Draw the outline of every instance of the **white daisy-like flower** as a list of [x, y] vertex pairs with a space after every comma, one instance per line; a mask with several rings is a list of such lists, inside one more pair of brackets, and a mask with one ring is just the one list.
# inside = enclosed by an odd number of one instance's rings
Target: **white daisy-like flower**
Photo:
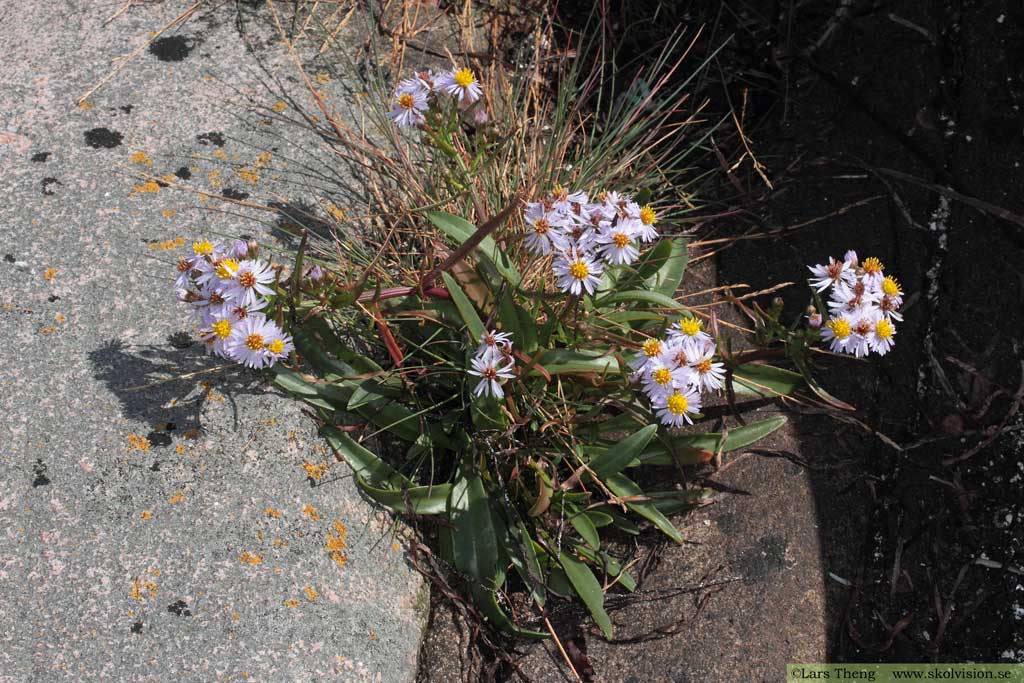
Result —
[[512, 345], [511, 334], [506, 332], [490, 331], [485, 331], [481, 337], [480, 344], [475, 354], [478, 358], [497, 361], [510, 355]]
[[567, 240], [563, 229], [568, 220], [556, 212], [545, 212], [542, 203], [532, 203], [527, 206], [524, 217], [528, 230], [525, 240], [526, 246], [534, 253], [545, 256], [555, 250], [561, 251], [567, 248]]
[[658, 231], [656, 225], [658, 219], [657, 212], [649, 205], [640, 207], [634, 220], [640, 224], [636, 227], [637, 237], [643, 242], [650, 242], [658, 238]]
[[258, 298], [273, 295], [274, 291], [269, 285], [275, 281], [276, 275], [269, 263], [261, 260], [245, 260], [238, 263], [233, 276], [227, 284], [226, 297], [237, 301], [245, 306], [252, 305]]
[[579, 249], [575, 248], [562, 254], [554, 261], [553, 268], [559, 287], [564, 291], [580, 297], [584, 291], [591, 296], [600, 282], [600, 277], [603, 271], [602, 266], [587, 254]]
[[596, 235], [597, 250], [606, 262], [617, 265], [633, 263], [639, 256], [639, 251], [634, 242], [635, 231], [631, 226], [620, 220], [617, 225], [608, 228]]
[[868, 345], [871, 350], [877, 353], [881, 356], [886, 354], [893, 347], [894, 343], [893, 337], [896, 332], [895, 327], [887, 317], [883, 316], [879, 316], [874, 322], [873, 326], [867, 336]]
[[583, 253], [589, 254], [597, 245], [598, 232], [593, 227], [588, 224], [573, 222], [569, 222], [565, 224], [564, 234], [566, 246], [562, 251], [569, 251], [573, 250]]
[[881, 295], [879, 299], [883, 297], [888, 297], [890, 301], [897, 309], [903, 302], [903, 298], [904, 294], [898, 281], [894, 276], [885, 276], [882, 280], [878, 288]]
[[515, 376], [512, 371], [514, 363], [510, 362], [502, 367], [499, 360], [491, 358], [473, 357], [471, 362], [472, 367], [466, 373], [482, 378], [473, 391], [475, 396], [492, 396], [499, 399], [505, 395], [499, 380], [506, 379], [511, 379]]
[[232, 325], [230, 333], [224, 344], [225, 352], [229, 358], [250, 368], [259, 369], [273, 365], [276, 360], [286, 357], [294, 347], [291, 337], [285, 334], [274, 322], [269, 320], [262, 313], [255, 313]]
[[703, 330], [703, 321], [695, 317], [682, 317], [679, 321], [673, 324], [667, 331], [667, 335], [670, 340], [684, 341], [689, 340], [700, 342], [712, 340], [710, 335]]
[[234, 322], [241, 321], [253, 314], [266, 308], [269, 302], [265, 299], [260, 297], [248, 304], [232, 299], [218, 304], [209, 306], [204, 313], [204, 322], [214, 319], [226, 318]]
[[195, 264], [195, 270], [199, 273], [195, 278], [196, 284], [201, 287], [232, 279], [236, 272], [240, 262], [233, 258], [225, 256], [198, 259]]
[[437, 89], [457, 99], [459, 106], [464, 108], [479, 100], [482, 95], [482, 89], [473, 72], [468, 68], [460, 68], [438, 78], [434, 85]]
[[425, 117], [423, 113], [428, 108], [427, 93], [423, 88], [412, 91], [396, 91], [392, 108], [388, 115], [399, 127], [409, 127], [425, 123]]
[[422, 94], [425, 98], [431, 92], [432, 80], [429, 72], [418, 72], [414, 76], [401, 80], [395, 91], [395, 97], [404, 94]]
[[721, 389], [724, 378], [724, 364], [720, 362], [714, 362], [713, 358], [717, 349], [714, 343], [708, 343], [703, 345], [693, 344], [692, 352], [689, 358], [690, 366], [693, 370], [694, 386], [701, 391], [716, 391]]
[[851, 312], [868, 305], [874, 304], [881, 293], [878, 288], [870, 288], [859, 277], [850, 282], [840, 281], [834, 286], [830, 294], [830, 299], [827, 305], [831, 311], [842, 312]]
[[656, 414], [664, 425], [677, 428], [687, 424], [693, 424], [691, 415], [698, 413], [701, 408], [701, 402], [700, 395], [692, 388], [687, 388], [674, 391], [652, 405], [656, 410]]
[[630, 366], [638, 376], [642, 377], [642, 374], [651, 363], [660, 357], [665, 348], [665, 344], [660, 340], [652, 337], [645, 340], [639, 352], [629, 363]]
[[227, 357], [225, 345], [230, 336], [237, 321], [234, 321], [228, 318], [217, 317], [210, 320], [208, 326], [200, 328], [199, 332], [199, 336], [205, 342], [207, 352], [222, 357]]
[[811, 272], [813, 277], [809, 279], [809, 283], [816, 291], [821, 292], [834, 284], [844, 281], [851, 284], [855, 278], [855, 274], [849, 262], [845, 261], [837, 261], [830, 256], [828, 265], [819, 264], [807, 267]]
[[691, 383], [691, 374], [687, 366], [669, 366], [656, 359], [647, 365], [641, 376], [642, 388], [653, 404], [665, 399], [673, 392], [684, 389]]
[[874, 257], [869, 257], [863, 261], [860, 267], [863, 272], [863, 279], [865, 284], [870, 287], [877, 287], [881, 286], [884, 280], [884, 267], [880, 260]]
[[196, 269], [196, 263], [204, 259], [197, 256], [184, 256], [179, 259], [176, 265], [177, 276], [173, 285], [174, 289], [186, 289], [192, 285], [194, 278], [201, 274]]
[[853, 333], [852, 326], [850, 321], [845, 313], [841, 313], [830, 318], [821, 328], [822, 340], [830, 342], [830, 350], [837, 353], [844, 352], [847, 346], [853, 339]]
[[845, 351], [859, 358], [866, 356], [870, 353], [871, 347], [870, 339], [875, 328], [875, 324], [880, 315], [868, 308], [863, 308], [851, 314], [849, 318], [851, 333], [845, 346]]

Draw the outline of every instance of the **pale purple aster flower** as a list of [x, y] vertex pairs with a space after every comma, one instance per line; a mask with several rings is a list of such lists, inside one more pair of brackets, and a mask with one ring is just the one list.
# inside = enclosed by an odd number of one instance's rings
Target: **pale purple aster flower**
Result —
[[698, 413], [701, 408], [701, 402], [700, 395], [693, 388], [677, 389], [662, 399], [651, 403], [663, 425], [677, 428], [687, 424], [693, 424], [691, 415]]
[[529, 203], [526, 208], [524, 216], [528, 231], [525, 240], [526, 246], [534, 253], [541, 255], [547, 255], [553, 250], [562, 250], [566, 248], [567, 242], [563, 229], [568, 220], [556, 212], [545, 212], [542, 203]]
[[592, 295], [599, 284], [603, 269], [601, 265], [585, 252], [578, 249], [573, 249], [560, 255], [553, 264], [553, 269], [558, 285], [563, 291], [578, 296], [585, 292]]
[[485, 331], [481, 337], [480, 344], [476, 352], [476, 357], [486, 360], [495, 361], [508, 357], [511, 353], [512, 342], [510, 333], [494, 331]]
[[271, 366], [277, 360], [286, 356], [294, 347], [291, 338], [282, 331], [274, 322], [269, 320], [262, 313], [256, 313], [233, 325], [229, 336], [225, 342], [224, 347], [229, 358], [250, 368], [259, 369]]
[[639, 252], [634, 242], [635, 232], [632, 227], [620, 221], [617, 225], [607, 228], [596, 236], [596, 240], [598, 251], [604, 260], [610, 264], [619, 265], [632, 263], [638, 258]]
[[455, 98], [461, 108], [465, 108], [479, 100], [482, 95], [482, 89], [471, 69], [461, 68], [440, 76], [435, 83], [437, 89]]
[[250, 305], [255, 302], [257, 298], [273, 295], [274, 291], [269, 285], [275, 281], [276, 275], [269, 263], [261, 260], [244, 260], [239, 263], [232, 278], [227, 283], [226, 297], [237, 301], [244, 305]]
[[398, 126], [408, 127], [425, 123], [425, 117], [423, 113], [428, 107], [426, 91], [418, 90], [413, 92], [406, 92], [396, 91], [392, 110], [387, 114]]
[[474, 389], [474, 396], [492, 396], [496, 398], [502, 398], [504, 393], [499, 380], [504, 379], [511, 379], [515, 376], [512, 372], [513, 362], [501, 367], [499, 359], [474, 357], [471, 361], [471, 368], [467, 370], [468, 374], [481, 377], [480, 381]]
[[834, 284], [845, 281], [851, 284], [855, 277], [855, 275], [848, 261], [837, 261], [830, 256], [828, 265], [819, 264], [807, 267], [811, 272], [813, 277], [808, 280], [810, 284], [816, 291], [821, 292]]

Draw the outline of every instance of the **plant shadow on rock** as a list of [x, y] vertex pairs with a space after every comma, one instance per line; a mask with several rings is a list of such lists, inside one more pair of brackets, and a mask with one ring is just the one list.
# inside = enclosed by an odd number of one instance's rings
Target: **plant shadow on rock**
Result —
[[168, 337], [168, 345], [130, 346], [119, 340], [110, 340], [88, 354], [94, 373], [120, 401], [122, 415], [129, 420], [143, 421], [149, 424], [150, 431], [147, 437], [153, 446], [170, 445], [170, 432], [181, 434], [202, 428], [202, 415], [207, 402], [214, 400], [227, 400], [232, 407], [234, 424], [238, 422], [236, 397], [247, 394], [258, 395], [266, 392], [252, 374], [239, 366], [206, 354], [201, 343], [181, 332]]

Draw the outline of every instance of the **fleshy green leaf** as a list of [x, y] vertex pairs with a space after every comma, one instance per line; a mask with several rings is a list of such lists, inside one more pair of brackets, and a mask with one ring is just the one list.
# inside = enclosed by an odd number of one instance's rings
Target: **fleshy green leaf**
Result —
[[474, 473], [468, 473], [458, 478], [452, 487], [449, 502], [450, 515], [455, 528], [453, 539], [453, 558], [456, 568], [478, 581], [484, 582], [493, 580], [501, 561], [501, 555], [498, 540], [501, 535], [491, 510], [487, 492], [480, 477]]
[[685, 240], [679, 238], [670, 240], [670, 252], [653, 276], [646, 280], [647, 288], [652, 291], [658, 292], [670, 298], [674, 296], [680, 284], [688, 263], [688, 248]]
[[585, 604], [606, 638], [610, 639], [612, 635], [612, 623], [604, 607], [604, 595], [601, 584], [597, 580], [590, 568], [570, 553], [562, 552], [559, 557], [559, 561], [572, 587]]
[[[566, 349], [556, 349], [543, 352], [537, 362], [550, 374], [588, 374], [592, 373], [605, 374], [618, 370], [618, 363], [613, 356], [596, 352], [573, 351]], [[535, 370], [535, 374], [541, 374]]]
[[474, 342], [478, 343], [485, 332], [484, 326], [476, 310], [456, 280], [445, 271], [442, 276], [449, 292]]
[[[660, 530], [677, 543], [681, 544], [683, 540], [681, 534], [667, 518], [650, 502], [626, 502], [627, 507], [632, 511], [650, 521]], [[608, 487], [616, 496], [623, 497], [643, 496], [644, 492], [636, 483], [619, 473], [609, 477], [604, 481]]]
[[[491, 237], [487, 235], [474, 250], [507, 281], [513, 286], [517, 286], [520, 282], [521, 278], [508, 255], [502, 251]], [[442, 212], [427, 212], [425, 217], [436, 227], [459, 244], [463, 243], [476, 232], [477, 228], [473, 224], [458, 216]]]
[[373, 453], [358, 443], [346, 433], [332, 426], [325, 426], [321, 431], [329, 446], [341, 457], [346, 461], [356, 475], [372, 486], [386, 486], [397, 489], [406, 483], [405, 479], [390, 466]]
[[615, 447], [607, 449], [588, 462], [589, 469], [601, 480], [622, 470], [641, 453], [651, 440], [657, 431], [658, 425], [648, 425], [620, 441]]
[[633, 302], [643, 303], [662, 308], [675, 309], [683, 308], [679, 303], [669, 296], [657, 291], [639, 290], [628, 290], [613, 293], [595, 301], [595, 307], [600, 308], [613, 306], [620, 303]]
[[570, 522], [579, 534], [582, 539], [592, 548], [596, 550], [600, 547], [600, 538], [597, 529], [590, 518], [581, 513], [570, 518]]
[[385, 489], [372, 486], [361, 477], [357, 476], [356, 480], [359, 487], [367, 496], [376, 502], [400, 514], [412, 513], [422, 515], [432, 515], [445, 513], [447, 509], [447, 502], [451, 492], [451, 484], [440, 484], [432, 486], [421, 486], [404, 489]]
[[732, 375], [737, 391], [745, 390], [756, 395], [771, 397], [783, 396], [788, 395], [804, 383], [800, 374], [787, 370], [764, 364], [744, 364], [734, 369]]
[[[752, 444], [772, 433], [788, 422], [786, 416], [777, 416], [728, 430], [723, 444], [721, 433], [715, 432], [696, 434], [687, 434], [672, 438], [673, 444], [681, 448], [692, 449], [697, 452], [708, 451], [715, 453], [721, 448], [722, 452], [734, 451]], [[664, 446], [656, 443], [645, 449], [636, 464], [659, 465], [673, 465], [674, 461]], [[679, 464], [697, 464], [686, 462], [685, 455]]]

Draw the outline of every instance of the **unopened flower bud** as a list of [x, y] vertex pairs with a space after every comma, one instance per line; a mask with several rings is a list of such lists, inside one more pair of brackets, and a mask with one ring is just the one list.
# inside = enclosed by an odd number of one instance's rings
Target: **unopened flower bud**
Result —
[[324, 272], [319, 265], [314, 265], [313, 267], [309, 268], [306, 274], [307, 277], [311, 282], [318, 283], [322, 280], [324, 276]]
[[249, 239], [247, 243], [247, 249], [250, 259], [257, 259], [259, 252], [259, 245], [257, 241], [253, 239]]
[[816, 329], [821, 327], [823, 320], [821, 314], [815, 312], [807, 315], [808, 322], [809, 326]]
[[241, 259], [247, 258], [249, 251], [249, 246], [247, 242], [242, 240], [235, 240], [231, 249], [231, 253], [234, 258]]

